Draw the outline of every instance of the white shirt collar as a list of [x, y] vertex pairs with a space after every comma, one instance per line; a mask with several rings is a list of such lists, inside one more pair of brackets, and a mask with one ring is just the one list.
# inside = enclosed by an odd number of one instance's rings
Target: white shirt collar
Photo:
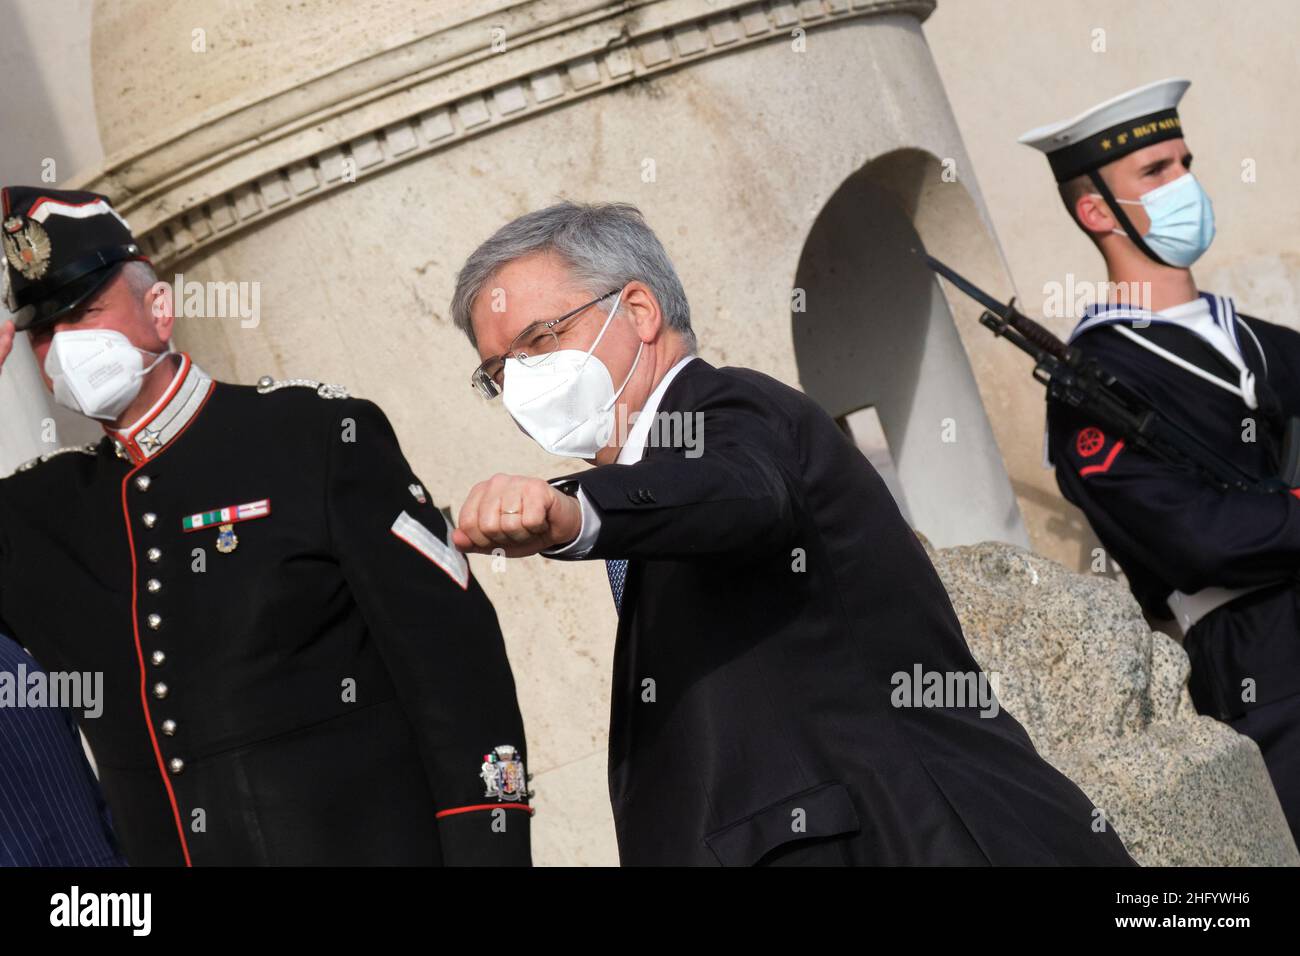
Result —
[[681, 369], [697, 356], [688, 355], [675, 364], [663, 377], [647, 399], [643, 407], [637, 414], [616, 460], [617, 464], [636, 464], [643, 457], [646, 441], [662, 398], [668, 387]]

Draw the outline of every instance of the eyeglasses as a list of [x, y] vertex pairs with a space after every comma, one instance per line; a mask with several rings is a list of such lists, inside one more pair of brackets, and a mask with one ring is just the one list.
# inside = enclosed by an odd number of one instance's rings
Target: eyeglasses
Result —
[[483, 361], [471, 376], [471, 385], [486, 399], [492, 399], [501, 394], [505, 363], [507, 358], [517, 359], [521, 364], [532, 367], [545, 363], [558, 348], [558, 333], [554, 330], [557, 325], [576, 316], [597, 303], [618, 293], [621, 289], [614, 289], [553, 320], [535, 322], [524, 328], [512, 341], [506, 352]]

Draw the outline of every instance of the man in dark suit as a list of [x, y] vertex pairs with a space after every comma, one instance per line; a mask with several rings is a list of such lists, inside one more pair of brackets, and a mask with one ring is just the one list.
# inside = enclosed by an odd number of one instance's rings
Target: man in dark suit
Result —
[[170, 343], [175, 321], [170, 290], [157, 284], [124, 220], [97, 194], [10, 186], [2, 191], [7, 303], [15, 321], [0, 321], [0, 365], [17, 331], [25, 331], [56, 400], [103, 424], [99, 442], [45, 455], [0, 481], [0, 620], [49, 670], [103, 673], [103, 715], [83, 722], [128, 861], [133, 865], [457, 865], [530, 863], [524, 731], [496, 613], [460, 554], [448, 545], [449, 524], [413, 473], [382, 410], [336, 386], [298, 380], [244, 386], [217, 382]]
[[753, 370], [715, 367], [696, 357], [685, 294], [660, 243], [631, 206], [561, 204], [512, 221], [476, 250], [459, 274], [451, 313], [484, 359], [472, 381], [488, 397], [500, 394], [516, 423], [549, 452], [594, 461], [598, 467], [551, 481], [501, 474], [471, 489], [452, 540], [463, 549], [606, 560], [619, 615], [609, 747], [609, 782], [621, 859], [624, 864], [1131, 864], [1120, 840], [1081, 791], [1039, 757], [1022, 727], [1006, 712], [962, 701], [899, 692], [909, 674], [982, 679], [940, 580], [880, 478], [825, 412], [803, 394]]

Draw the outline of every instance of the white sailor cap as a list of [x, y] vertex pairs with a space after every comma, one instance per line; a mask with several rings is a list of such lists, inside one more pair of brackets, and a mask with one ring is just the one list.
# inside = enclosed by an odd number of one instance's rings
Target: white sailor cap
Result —
[[1064, 182], [1103, 166], [1139, 149], [1183, 135], [1176, 108], [1191, 82], [1181, 78], [1169, 78], [1142, 86], [1119, 95], [1089, 109], [1072, 119], [1039, 127], [1023, 134], [1018, 141], [1039, 150], [1047, 155], [1057, 182]]

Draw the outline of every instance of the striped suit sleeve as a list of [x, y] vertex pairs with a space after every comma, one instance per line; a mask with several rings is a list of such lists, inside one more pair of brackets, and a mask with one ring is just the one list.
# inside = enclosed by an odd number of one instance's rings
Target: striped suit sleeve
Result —
[[[106, 805], [81, 746], [79, 733], [67, 712], [53, 707], [0, 706], [0, 866], [124, 866], [124, 861], [116, 845]], [[38, 669], [38, 664], [10, 639], [0, 634], [0, 679], [13, 682], [15, 693], [23, 693], [17, 682], [19, 664], [25, 665], [28, 675]]]

